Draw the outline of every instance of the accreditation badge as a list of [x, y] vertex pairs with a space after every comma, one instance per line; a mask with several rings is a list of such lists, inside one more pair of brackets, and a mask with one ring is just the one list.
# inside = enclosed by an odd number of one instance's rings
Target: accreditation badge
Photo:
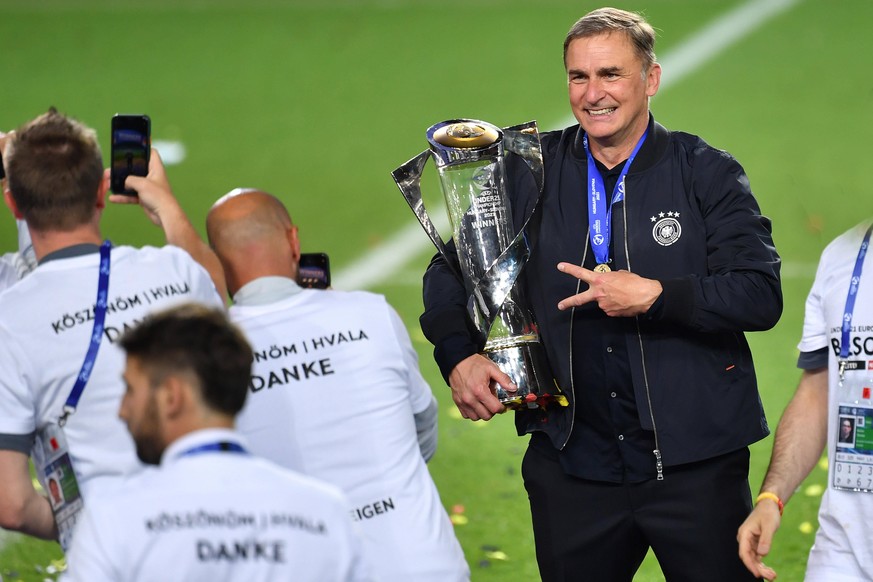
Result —
[[77, 479], [74, 473], [68, 447], [62, 427], [54, 422], [37, 431], [36, 446], [41, 454], [43, 481], [59, 532], [59, 542], [65, 553], [71, 544], [74, 527], [83, 507], [83, 503]]
[[853, 378], [851, 372], [846, 375], [845, 385], [841, 387], [841, 395], [855, 394], [858, 398], [851, 398], [849, 402], [840, 402], [836, 410], [836, 427], [837, 432], [835, 450], [832, 457], [834, 462], [833, 485], [834, 489], [869, 493], [873, 492], [873, 399], [871, 399], [871, 387], [869, 382], [860, 382], [860, 378]]

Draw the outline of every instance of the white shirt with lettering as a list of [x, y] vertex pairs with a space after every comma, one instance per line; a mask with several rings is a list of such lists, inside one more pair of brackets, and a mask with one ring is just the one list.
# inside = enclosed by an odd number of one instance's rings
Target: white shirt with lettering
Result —
[[350, 499], [350, 513], [364, 531], [366, 555], [380, 581], [455, 582], [469, 580], [470, 573], [454, 531], [418, 445], [414, 416], [429, 407], [434, 396], [418, 370], [417, 355], [399, 316], [379, 294], [298, 288], [289, 278], [282, 298], [261, 305], [257, 300], [260, 279], [250, 283], [234, 296], [239, 303], [230, 308], [230, 317], [243, 329], [255, 349], [256, 361], [246, 405], [236, 422], [255, 452], [299, 472], [339, 485]]
[[[12, 443], [19, 443], [47, 423], [57, 421], [82, 365], [93, 329], [93, 308], [97, 294], [99, 253], [92, 253], [47, 261], [0, 295], [0, 448], [17, 449]], [[140, 321], [150, 312], [183, 302], [196, 301], [219, 307], [223, 304], [207, 272], [184, 251], [173, 246], [136, 248], [121, 245], [112, 249], [105, 330], [94, 366], [75, 413], [69, 419], [64, 429], [73, 464], [86, 505], [91, 490], [141, 468], [132, 439], [116, 413], [125, 388], [121, 377], [124, 367], [124, 354], [114, 343], [124, 330]]]
[[[68, 580], [86, 582], [116, 581], [137, 582], [176, 580], [188, 582], [272, 582], [282, 580], [302, 582], [358, 582], [370, 579], [361, 555], [361, 539], [346, 510], [346, 501], [338, 488], [291, 471], [248, 453], [246, 443], [232, 430], [210, 429], [192, 432], [175, 441], [165, 450], [160, 467], [129, 478], [115, 493], [88, 501], [78, 524], [72, 547], [68, 555]], [[219, 446], [238, 450], [214, 450]]]
[[[838, 352], [841, 339], [841, 325], [851, 278], [867, 222], [852, 229], [834, 240], [822, 253], [814, 283], [807, 299], [802, 338], [798, 346], [801, 352], [812, 352], [826, 347], [828, 351], [828, 451], [834, 450], [839, 428], [836, 420], [839, 397]], [[828, 486], [821, 501], [819, 513], [819, 527], [808, 561], [807, 580], [825, 581], [842, 580], [842, 576], [851, 576], [855, 579], [873, 580], [873, 493], [865, 493], [836, 490], [831, 487], [835, 462], [829, 462]], [[846, 374], [866, 374], [868, 378], [873, 377], [873, 322], [873, 253], [868, 252], [864, 265], [854, 309], [849, 361], [864, 361], [867, 370], [847, 371]]]

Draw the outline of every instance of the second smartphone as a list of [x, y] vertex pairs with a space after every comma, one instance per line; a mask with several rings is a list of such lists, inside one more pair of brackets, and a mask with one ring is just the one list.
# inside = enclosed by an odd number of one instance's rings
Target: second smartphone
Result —
[[299, 260], [297, 281], [300, 286], [306, 288], [314, 288], [325, 289], [330, 286], [330, 272], [328, 255], [324, 253], [302, 253]]

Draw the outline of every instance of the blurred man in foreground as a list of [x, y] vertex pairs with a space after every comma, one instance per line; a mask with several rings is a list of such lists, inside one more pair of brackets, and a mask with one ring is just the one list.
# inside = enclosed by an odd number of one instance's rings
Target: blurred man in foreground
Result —
[[123, 336], [119, 343], [128, 355], [123, 379], [127, 388], [119, 413], [134, 439], [141, 461], [161, 467], [130, 479], [115, 493], [88, 502], [69, 556], [69, 576], [76, 581], [173, 579], [189, 582], [247, 581], [354, 582], [368, 579], [361, 563], [360, 542], [339, 489], [287, 470], [250, 454], [245, 443], [233, 429], [235, 416], [244, 404], [254, 355], [241, 332], [229, 323], [223, 311], [191, 303], [155, 315]]
[[381, 581], [458, 582], [469, 579], [469, 569], [425, 462], [435, 451], [437, 406], [430, 389], [418, 370], [417, 357], [402, 321], [381, 295], [301, 288], [295, 283], [300, 255], [298, 232], [281, 201], [266, 193], [253, 190], [235, 190], [215, 203], [207, 218], [208, 239], [223, 263], [234, 302], [229, 315], [244, 330], [254, 348], [255, 361], [247, 404], [238, 420], [238, 429], [250, 441], [253, 451], [283, 465], [340, 486], [351, 500], [350, 512], [364, 533], [366, 555]]

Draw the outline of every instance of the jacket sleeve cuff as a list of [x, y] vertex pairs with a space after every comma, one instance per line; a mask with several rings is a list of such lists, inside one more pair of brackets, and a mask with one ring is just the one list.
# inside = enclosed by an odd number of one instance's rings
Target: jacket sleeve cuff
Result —
[[677, 323], [690, 326], [693, 316], [693, 306], [694, 302], [693, 287], [690, 279], [684, 278], [676, 278], [678, 279], [661, 280], [662, 292], [658, 298], [646, 314], [647, 319], [654, 321]]
[[478, 353], [477, 345], [465, 334], [456, 334], [447, 337], [438, 342], [435, 346], [434, 351], [434, 358], [440, 370], [447, 385], [449, 384], [449, 376], [458, 363], [470, 356]]

